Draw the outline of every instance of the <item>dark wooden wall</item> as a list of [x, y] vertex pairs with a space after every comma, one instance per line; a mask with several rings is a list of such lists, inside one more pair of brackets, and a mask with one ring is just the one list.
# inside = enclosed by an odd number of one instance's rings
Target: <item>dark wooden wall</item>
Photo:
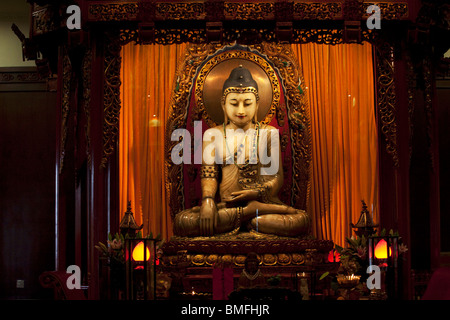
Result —
[[[40, 286], [38, 278], [43, 271], [54, 269], [55, 255], [55, 124], [56, 91], [48, 91], [47, 82], [40, 80], [34, 68], [26, 67], [24, 68], [0, 68], [0, 240], [0, 299], [25, 299], [44, 298], [49, 296], [49, 292]], [[24, 280], [24, 288], [16, 288], [17, 280]]]

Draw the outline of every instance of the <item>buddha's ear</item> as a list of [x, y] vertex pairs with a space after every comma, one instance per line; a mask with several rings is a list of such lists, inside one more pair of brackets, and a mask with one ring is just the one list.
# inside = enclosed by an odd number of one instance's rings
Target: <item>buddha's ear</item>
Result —
[[253, 121], [254, 119], [254, 123], [257, 123], [258, 121], [258, 113], [259, 105], [259, 101], [257, 100], [256, 104], [256, 108], [254, 117]]
[[225, 98], [221, 99], [221, 106], [223, 111], [224, 117], [224, 123], [227, 124], [228, 122], [227, 113], [226, 115], [225, 106], [225, 99], [223, 99]]

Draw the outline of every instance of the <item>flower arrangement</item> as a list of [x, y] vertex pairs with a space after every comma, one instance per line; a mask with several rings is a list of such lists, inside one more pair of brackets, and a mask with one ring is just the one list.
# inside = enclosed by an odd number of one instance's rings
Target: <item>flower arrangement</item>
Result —
[[100, 242], [95, 247], [100, 253], [100, 258], [108, 259], [110, 263], [116, 262], [121, 264], [125, 263], [124, 248], [124, 244], [125, 240], [122, 234], [117, 233], [113, 236], [110, 232], [108, 236], [107, 244]]

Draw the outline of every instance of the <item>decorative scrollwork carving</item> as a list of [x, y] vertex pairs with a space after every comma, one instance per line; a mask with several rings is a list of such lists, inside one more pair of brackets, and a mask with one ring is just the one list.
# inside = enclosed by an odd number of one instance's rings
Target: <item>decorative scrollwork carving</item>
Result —
[[416, 82], [415, 74], [414, 69], [413, 63], [410, 54], [406, 54], [406, 62], [407, 70], [406, 68], [408, 83], [407, 91], [408, 97], [408, 110], [409, 132], [409, 152], [410, 158], [412, 155], [412, 145], [414, 133], [414, 119], [413, 119], [415, 108], [414, 97], [414, 93]]
[[137, 20], [139, 12], [139, 7], [137, 2], [133, 2], [131, 3], [116, 3], [102, 4], [98, 3], [90, 4], [88, 8], [88, 20], [101, 21], [122, 21]]
[[380, 13], [383, 20], [398, 20], [405, 19], [409, 17], [409, 10], [407, 2], [376, 2], [372, 3], [364, 2], [361, 5], [362, 18], [365, 19], [369, 16], [366, 11], [370, 5], [377, 5], [380, 9]]
[[267, 42], [271, 42], [276, 40], [275, 30], [267, 28], [230, 28], [224, 30], [223, 38], [225, 42], [230, 43], [235, 41], [239, 41], [241, 43], [251, 44], [260, 43], [264, 41]]
[[[277, 38], [275, 30], [264, 28], [241, 29], [237, 28], [229, 28], [223, 30], [223, 43], [231, 43], [235, 41], [248, 44], [255, 44], [265, 42], [276, 42]], [[205, 29], [166, 29], [160, 28], [155, 30], [155, 43], [166, 45], [188, 42], [197, 44], [206, 43], [207, 37]], [[322, 44], [331, 44], [331, 45], [343, 43], [343, 34], [342, 30], [336, 29], [293, 29], [293, 43], [305, 43], [314, 42]], [[122, 29], [120, 32], [120, 41], [122, 45], [132, 42], [139, 44], [141, 43], [137, 29]], [[362, 35], [363, 41], [367, 41], [373, 43], [378, 34], [370, 30], [363, 30]]]
[[32, 35], [39, 35], [47, 33], [54, 31], [63, 26], [62, 20], [59, 15], [58, 10], [55, 6], [50, 5], [40, 6], [36, 4], [33, 4], [31, 16], [32, 24]]
[[285, 266], [289, 265], [296, 266], [306, 264], [312, 260], [316, 263], [324, 266], [331, 265], [327, 260], [328, 254], [333, 246], [333, 242], [328, 240], [304, 240], [282, 239], [274, 239], [268, 238], [263, 241], [255, 241], [255, 239], [223, 240], [210, 241], [208, 238], [195, 240], [189, 239], [186, 241], [175, 240], [166, 243], [163, 248], [165, 254], [162, 259], [162, 263], [167, 266], [176, 265], [178, 261], [178, 252], [182, 251], [186, 252], [186, 262], [194, 266], [210, 266], [215, 262], [228, 262], [235, 266], [240, 267], [244, 265], [245, 259], [248, 252], [255, 252], [258, 256], [261, 265], [266, 266], [280, 265]]
[[184, 20], [193, 20], [204, 19], [206, 14], [205, 8], [205, 4], [200, 2], [192, 2], [188, 3], [176, 2], [173, 3], [169, 2], [160, 2], [156, 4], [156, 18], [161, 19]]
[[272, 20], [274, 17], [274, 3], [268, 2], [242, 3], [243, 2], [224, 2], [224, 14], [226, 19], [233, 20]]
[[119, 38], [120, 36], [120, 41], [121, 45], [125, 45], [130, 42], [135, 42], [136, 44], [140, 44], [138, 32], [136, 29], [122, 29], [121, 28]]
[[91, 143], [90, 138], [90, 131], [91, 125], [90, 112], [91, 90], [91, 71], [92, 57], [92, 53], [91, 49], [87, 49], [84, 55], [82, 62], [82, 75], [83, 97], [83, 108], [86, 119], [85, 129], [86, 143], [86, 152], [88, 164], [92, 163], [91, 162], [91, 152], [90, 147]]
[[203, 29], [155, 29], [155, 43], [166, 45], [180, 43], [184, 42], [197, 43], [205, 43], [207, 38], [206, 35], [206, 31]]
[[104, 111], [103, 134], [103, 154], [100, 166], [105, 169], [109, 156], [114, 152], [119, 126], [119, 118], [121, 105], [120, 96], [120, 87], [121, 83], [120, 78], [121, 58], [120, 54], [121, 48], [119, 34], [113, 33], [115, 34], [107, 34], [105, 38], [105, 45], [104, 76], [105, 80], [104, 85]]
[[339, 44], [343, 42], [343, 30], [339, 29], [294, 29], [293, 36], [293, 43], [305, 43], [314, 42], [320, 44], [327, 44], [334, 45]]
[[395, 167], [398, 167], [399, 163], [397, 144], [397, 134], [396, 111], [395, 105], [396, 101], [394, 77], [393, 48], [388, 42], [378, 43], [376, 47], [377, 64], [376, 62], [377, 76], [377, 95], [378, 111], [381, 123], [381, 131], [385, 139], [387, 153], [391, 155]]
[[293, 18], [300, 20], [331, 20], [336, 19], [342, 16], [342, 3], [320, 3], [322, 2], [314, 3], [307, 3], [295, 2], [293, 8]]
[[63, 59], [63, 68], [62, 83], [61, 116], [61, 135], [60, 140], [59, 163], [59, 173], [61, 173], [63, 169], [66, 151], [66, 143], [68, 131], [68, 120], [70, 109], [70, 93], [72, 73], [72, 67], [68, 52], [64, 48]]
[[432, 60], [428, 57], [423, 60], [423, 69], [424, 91], [423, 93], [424, 97], [424, 106], [426, 118], [427, 128], [426, 137], [427, 137], [429, 161], [431, 169], [434, 170], [435, 168], [435, 162], [434, 153], [432, 149], [433, 141], [433, 131], [434, 123], [433, 116], [434, 112], [433, 107], [433, 84], [432, 65]]

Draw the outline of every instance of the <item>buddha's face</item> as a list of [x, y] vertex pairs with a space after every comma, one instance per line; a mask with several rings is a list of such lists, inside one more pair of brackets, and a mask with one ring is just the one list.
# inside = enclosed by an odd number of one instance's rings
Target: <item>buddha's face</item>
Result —
[[250, 92], [244, 93], [238, 93], [230, 92], [226, 97], [225, 102], [223, 108], [228, 120], [235, 124], [237, 127], [242, 127], [251, 122], [254, 118], [257, 111], [258, 105], [255, 94]]

